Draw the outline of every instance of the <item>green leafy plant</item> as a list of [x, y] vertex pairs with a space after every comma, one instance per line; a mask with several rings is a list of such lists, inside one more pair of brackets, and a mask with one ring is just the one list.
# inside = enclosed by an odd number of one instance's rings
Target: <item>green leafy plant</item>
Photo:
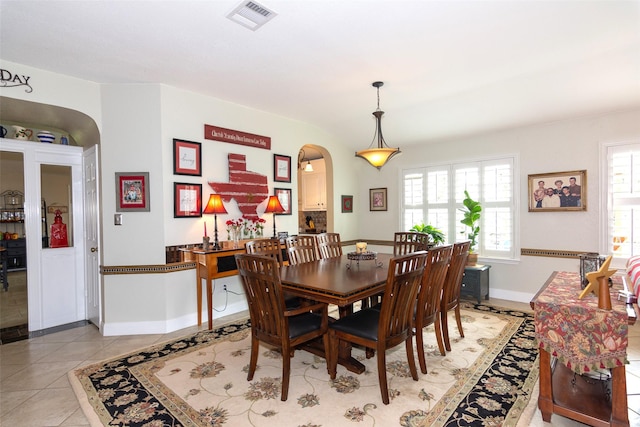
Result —
[[421, 233], [429, 235], [429, 240], [431, 244], [435, 245], [439, 245], [445, 243], [445, 236], [443, 232], [439, 229], [431, 225], [425, 225], [424, 223], [420, 223], [413, 226], [409, 231]]
[[480, 231], [479, 221], [481, 216], [482, 209], [479, 202], [472, 199], [469, 195], [468, 191], [465, 190], [465, 198], [463, 201], [464, 208], [459, 209], [464, 215], [463, 219], [460, 222], [470, 228], [470, 231], [467, 235], [471, 242], [470, 247], [470, 252], [474, 251], [476, 247], [478, 238]]

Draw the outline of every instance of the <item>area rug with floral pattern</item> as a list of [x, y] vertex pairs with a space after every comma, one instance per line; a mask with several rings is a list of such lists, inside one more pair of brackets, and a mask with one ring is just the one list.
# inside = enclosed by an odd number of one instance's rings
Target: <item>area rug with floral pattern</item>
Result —
[[250, 349], [250, 328], [249, 320], [228, 325], [212, 331], [204, 331], [70, 372], [69, 377], [85, 413], [93, 426], [142, 426], [149, 427], [172, 426], [290, 426], [294, 427], [347, 426], [515, 426], [529, 403], [538, 377], [537, 351], [532, 314], [483, 305], [466, 303], [462, 311], [464, 338], [460, 338], [452, 313], [449, 320], [452, 350], [442, 357], [438, 351], [433, 328], [423, 330], [428, 372], [415, 381], [411, 378], [403, 344], [387, 351], [387, 368], [391, 403], [385, 406], [381, 401], [375, 356], [367, 360], [364, 349], [353, 348], [352, 354], [367, 367], [359, 376], [339, 366], [336, 380], [329, 379], [324, 359], [302, 350], [296, 351], [292, 359], [289, 395], [287, 402], [280, 401], [282, 366], [281, 353], [261, 346], [256, 373], [252, 381], [246, 380]]

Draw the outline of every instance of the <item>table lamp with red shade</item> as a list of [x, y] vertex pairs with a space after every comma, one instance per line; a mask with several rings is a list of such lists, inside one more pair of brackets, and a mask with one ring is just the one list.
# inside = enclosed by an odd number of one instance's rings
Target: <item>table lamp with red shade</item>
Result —
[[277, 196], [269, 196], [266, 207], [264, 213], [273, 213], [273, 238], [277, 237], [276, 229], [275, 214], [278, 213], [282, 213], [285, 211], [280, 202]]
[[[218, 194], [211, 194], [207, 203], [203, 211], [203, 214], [214, 214], [214, 243], [212, 249], [215, 250], [220, 250], [221, 248], [218, 239], [217, 218], [217, 214], [225, 214], [227, 213], [220, 195]], [[205, 235], [206, 233], [206, 222], [205, 224]]]

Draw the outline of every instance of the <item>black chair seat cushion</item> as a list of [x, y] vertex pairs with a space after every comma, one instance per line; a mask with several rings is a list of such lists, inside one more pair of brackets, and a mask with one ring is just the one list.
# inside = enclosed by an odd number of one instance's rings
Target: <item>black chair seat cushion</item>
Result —
[[380, 310], [370, 309], [365, 309], [337, 320], [329, 324], [330, 328], [356, 336], [370, 340], [377, 341], [378, 337], [378, 326], [380, 314]]
[[297, 308], [301, 306], [300, 300], [297, 296], [293, 295], [289, 295], [285, 293], [285, 305], [286, 309], [292, 309]]
[[322, 315], [317, 313], [304, 313], [299, 315], [293, 316], [289, 318], [289, 339], [295, 338], [314, 331], [320, 329], [322, 320]]
[[382, 306], [382, 303], [381, 302], [374, 305], [375, 306], [370, 307], [370, 309], [380, 311]]

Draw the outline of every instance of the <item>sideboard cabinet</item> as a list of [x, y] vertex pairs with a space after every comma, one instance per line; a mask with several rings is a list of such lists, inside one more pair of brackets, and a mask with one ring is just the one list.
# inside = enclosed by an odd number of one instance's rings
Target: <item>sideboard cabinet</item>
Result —
[[491, 266], [487, 265], [473, 265], [475, 266], [466, 265], [461, 290], [461, 295], [466, 296], [475, 297], [480, 305], [482, 299], [489, 300], [489, 271]]

